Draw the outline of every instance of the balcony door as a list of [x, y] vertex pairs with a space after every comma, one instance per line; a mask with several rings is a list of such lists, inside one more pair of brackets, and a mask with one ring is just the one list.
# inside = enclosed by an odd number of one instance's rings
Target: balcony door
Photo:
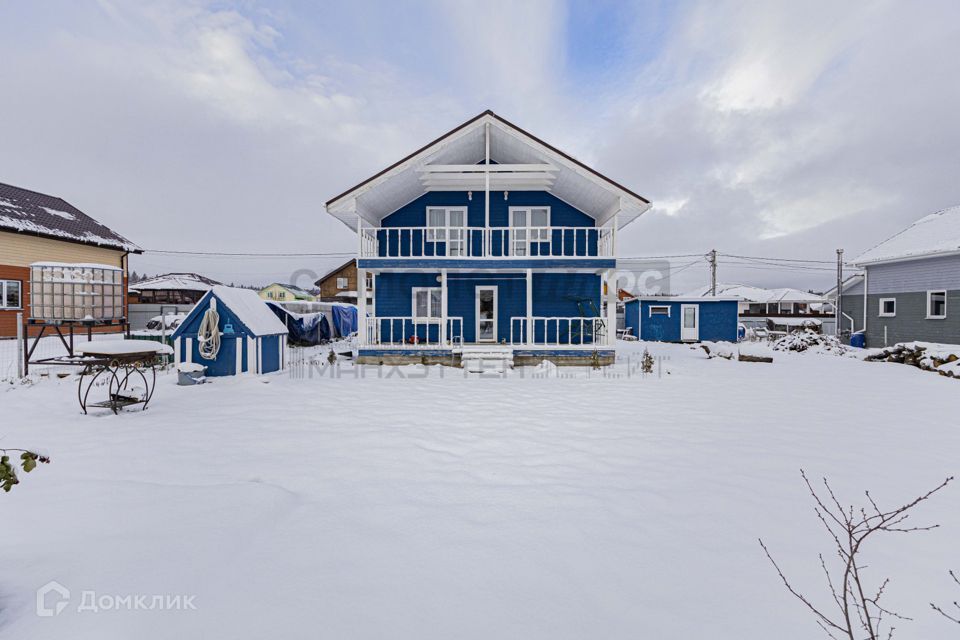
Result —
[[510, 207], [510, 255], [514, 256], [549, 255], [549, 241], [550, 209], [546, 207]]
[[476, 342], [496, 343], [497, 339], [497, 303], [498, 291], [496, 286], [477, 286], [476, 291]]
[[466, 233], [467, 211], [466, 207], [427, 207], [427, 222], [426, 241], [433, 244], [433, 255], [438, 255], [452, 257], [462, 257], [466, 255]]

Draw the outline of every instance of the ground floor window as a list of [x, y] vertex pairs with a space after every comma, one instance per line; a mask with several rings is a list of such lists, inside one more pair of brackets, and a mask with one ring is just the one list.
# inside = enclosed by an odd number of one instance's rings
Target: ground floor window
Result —
[[649, 317], [658, 316], [670, 316], [670, 305], [651, 305], [649, 308]]
[[946, 306], [946, 291], [942, 290], [938, 291], [927, 291], [927, 319], [940, 319], [945, 318], [947, 313]]
[[413, 288], [412, 293], [412, 313], [413, 317], [418, 319], [431, 318], [441, 318], [442, 297], [441, 288], [437, 287], [431, 287], [429, 288]]
[[5, 309], [20, 309], [22, 306], [21, 282], [17, 280], [0, 280], [0, 308]]
[[880, 307], [879, 312], [879, 317], [894, 317], [896, 314], [896, 298], [881, 298], [879, 302]]

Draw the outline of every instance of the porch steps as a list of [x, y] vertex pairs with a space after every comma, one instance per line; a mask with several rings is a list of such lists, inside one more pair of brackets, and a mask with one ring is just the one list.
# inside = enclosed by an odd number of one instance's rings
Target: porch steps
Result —
[[468, 373], [505, 373], [508, 369], [513, 367], [513, 347], [488, 346], [463, 347], [461, 354], [461, 364]]

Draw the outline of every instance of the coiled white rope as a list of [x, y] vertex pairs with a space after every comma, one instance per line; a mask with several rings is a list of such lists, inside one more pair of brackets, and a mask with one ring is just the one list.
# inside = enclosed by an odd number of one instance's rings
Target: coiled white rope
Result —
[[198, 347], [199, 355], [203, 358], [209, 360], [215, 359], [219, 351], [220, 345], [220, 333], [218, 329], [219, 315], [216, 309], [215, 301], [211, 299], [211, 304], [204, 314], [198, 330]]

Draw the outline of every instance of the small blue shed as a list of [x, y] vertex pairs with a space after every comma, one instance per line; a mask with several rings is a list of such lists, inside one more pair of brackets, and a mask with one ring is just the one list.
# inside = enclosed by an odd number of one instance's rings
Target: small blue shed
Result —
[[217, 285], [201, 298], [173, 334], [176, 363], [196, 363], [207, 367], [207, 376], [226, 376], [245, 372], [261, 374], [282, 370], [286, 363], [287, 328], [255, 291]]
[[736, 342], [738, 334], [738, 299], [731, 297], [698, 297], [684, 298], [665, 296], [633, 298], [625, 302], [625, 326], [631, 329], [631, 334], [644, 341], [678, 342], [723, 341]]

